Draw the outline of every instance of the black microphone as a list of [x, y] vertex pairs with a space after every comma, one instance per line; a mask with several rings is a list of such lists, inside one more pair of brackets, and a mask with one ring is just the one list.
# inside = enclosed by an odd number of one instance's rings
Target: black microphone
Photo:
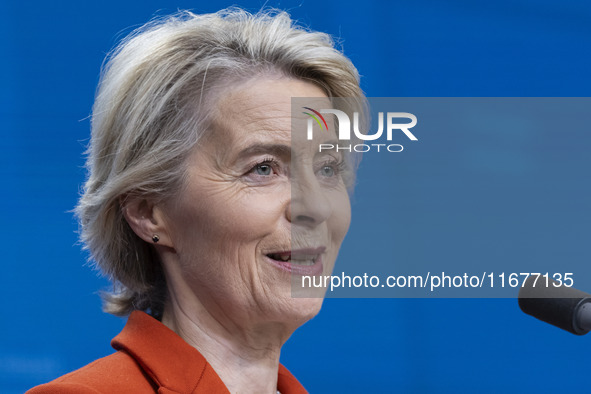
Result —
[[564, 286], [553, 280], [544, 276], [529, 276], [523, 285], [519, 292], [518, 301], [520, 307], [523, 312], [545, 322], [553, 325], [577, 335], [583, 335], [588, 333], [591, 329], [591, 294], [569, 287]]

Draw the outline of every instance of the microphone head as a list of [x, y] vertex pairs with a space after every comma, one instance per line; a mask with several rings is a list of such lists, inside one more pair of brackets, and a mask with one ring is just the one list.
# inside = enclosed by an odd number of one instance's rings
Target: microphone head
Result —
[[518, 302], [520, 307], [523, 312], [536, 318], [577, 335], [585, 335], [590, 329], [585, 325], [581, 326], [580, 315], [581, 310], [584, 305], [591, 302], [591, 295], [582, 291], [562, 285], [555, 281], [546, 277], [540, 276], [529, 276], [519, 291]]

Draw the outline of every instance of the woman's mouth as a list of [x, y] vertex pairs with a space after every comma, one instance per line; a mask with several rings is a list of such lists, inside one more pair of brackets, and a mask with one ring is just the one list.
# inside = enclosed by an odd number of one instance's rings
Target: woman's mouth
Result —
[[316, 248], [309, 248], [286, 251], [275, 252], [266, 254], [267, 259], [278, 268], [288, 272], [300, 275], [318, 275], [322, 273], [323, 269], [322, 255], [325, 251], [326, 247], [318, 247]]

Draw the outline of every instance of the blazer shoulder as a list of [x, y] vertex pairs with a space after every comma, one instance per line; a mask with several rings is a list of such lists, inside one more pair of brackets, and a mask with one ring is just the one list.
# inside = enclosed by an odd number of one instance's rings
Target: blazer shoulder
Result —
[[97, 394], [121, 392], [132, 394], [139, 393], [156, 392], [157, 388], [133, 358], [123, 351], [119, 351], [113, 354], [97, 360], [77, 370], [62, 376], [50, 382], [31, 389], [25, 394], [68, 394], [72, 393], [89, 394]]
[[26, 392], [26, 394], [76, 394], [74, 393], [83, 394], [100, 394], [100, 392], [91, 387], [85, 385], [81, 383], [71, 382], [52, 382], [35, 387]]

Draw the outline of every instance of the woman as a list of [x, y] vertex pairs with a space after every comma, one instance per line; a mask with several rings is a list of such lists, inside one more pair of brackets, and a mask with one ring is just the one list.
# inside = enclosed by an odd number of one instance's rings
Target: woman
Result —
[[[329, 97], [362, 97], [355, 68], [341, 53], [334, 49], [329, 36], [293, 26], [287, 13], [252, 15], [236, 9], [198, 16], [187, 12], [147, 24], [122, 42], [109, 58], [104, 68], [93, 110], [92, 131], [87, 164], [89, 176], [76, 212], [80, 218], [82, 239], [94, 262], [114, 283], [114, 292], [104, 295], [105, 310], [119, 316], [131, 314], [123, 331], [111, 342], [117, 352], [29, 392], [33, 393], [156, 393], [220, 392], [295, 393], [306, 391], [279, 362], [280, 349], [292, 332], [318, 312], [323, 298], [292, 298], [291, 276], [330, 274], [351, 218], [347, 189], [353, 165], [340, 152], [318, 152], [318, 145], [336, 136], [316, 132], [314, 140], [292, 139], [291, 97], [309, 97], [330, 104]], [[306, 124], [305, 114], [295, 118], [297, 124]]]

